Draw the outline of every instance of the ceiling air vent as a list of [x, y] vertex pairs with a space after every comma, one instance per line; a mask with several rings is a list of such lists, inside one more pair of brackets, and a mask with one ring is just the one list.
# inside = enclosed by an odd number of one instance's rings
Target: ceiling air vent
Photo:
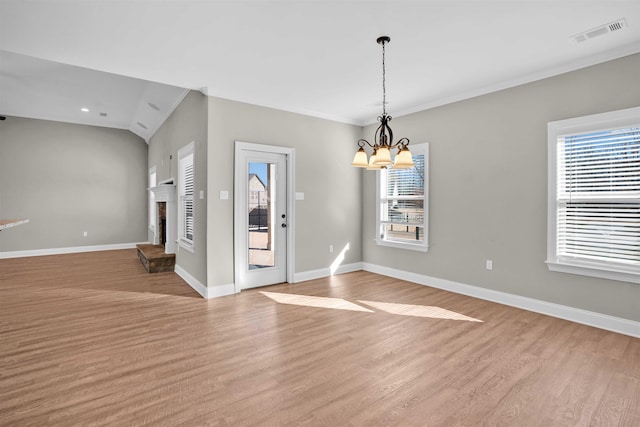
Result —
[[148, 130], [148, 127], [142, 123], [140, 122], [136, 122], [137, 125], [142, 128], [146, 130], [147, 128]]
[[574, 42], [579, 43], [616, 31], [624, 29], [627, 25], [624, 18], [613, 22], [597, 27], [570, 37]]

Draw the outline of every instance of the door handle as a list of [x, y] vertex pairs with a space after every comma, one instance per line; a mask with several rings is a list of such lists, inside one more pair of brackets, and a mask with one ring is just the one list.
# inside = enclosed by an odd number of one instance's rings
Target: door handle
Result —
[[286, 223], [282, 223], [281, 226], [282, 228], [286, 228], [287, 226], [287, 224]]

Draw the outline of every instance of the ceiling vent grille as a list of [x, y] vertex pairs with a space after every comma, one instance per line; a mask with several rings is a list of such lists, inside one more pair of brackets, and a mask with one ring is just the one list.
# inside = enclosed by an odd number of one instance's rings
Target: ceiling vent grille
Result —
[[624, 18], [613, 22], [600, 26], [578, 34], [570, 37], [575, 43], [580, 43], [612, 32], [617, 31], [624, 29], [627, 25]]

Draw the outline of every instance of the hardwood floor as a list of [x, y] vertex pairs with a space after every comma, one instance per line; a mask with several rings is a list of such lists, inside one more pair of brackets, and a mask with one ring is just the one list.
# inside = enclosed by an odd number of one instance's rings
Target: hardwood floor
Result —
[[582, 325], [365, 272], [358, 272], [292, 285], [280, 285], [204, 301], [174, 273], [147, 274], [133, 250], [0, 260], [0, 426], [50, 425], [178, 425], [447, 426], [640, 426], [640, 340]]

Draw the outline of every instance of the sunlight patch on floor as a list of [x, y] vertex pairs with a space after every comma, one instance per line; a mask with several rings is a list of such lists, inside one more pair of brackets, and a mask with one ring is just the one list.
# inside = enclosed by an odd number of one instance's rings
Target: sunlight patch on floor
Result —
[[269, 292], [259, 292], [276, 302], [284, 304], [323, 308], [337, 309], [344, 310], [367, 312], [373, 313], [373, 311], [350, 302], [343, 299], [337, 298], [322, 297], [293, 294], [289, 294]]
[[431, 306], [416, 305], [380, 302], [359, 300], [359, 302], [391, 314], [419, 317], [454, 320], [460, 320], [476, 322], [482, 322], [484, 321], [470, 317], [445, 309], [439, 307]]

